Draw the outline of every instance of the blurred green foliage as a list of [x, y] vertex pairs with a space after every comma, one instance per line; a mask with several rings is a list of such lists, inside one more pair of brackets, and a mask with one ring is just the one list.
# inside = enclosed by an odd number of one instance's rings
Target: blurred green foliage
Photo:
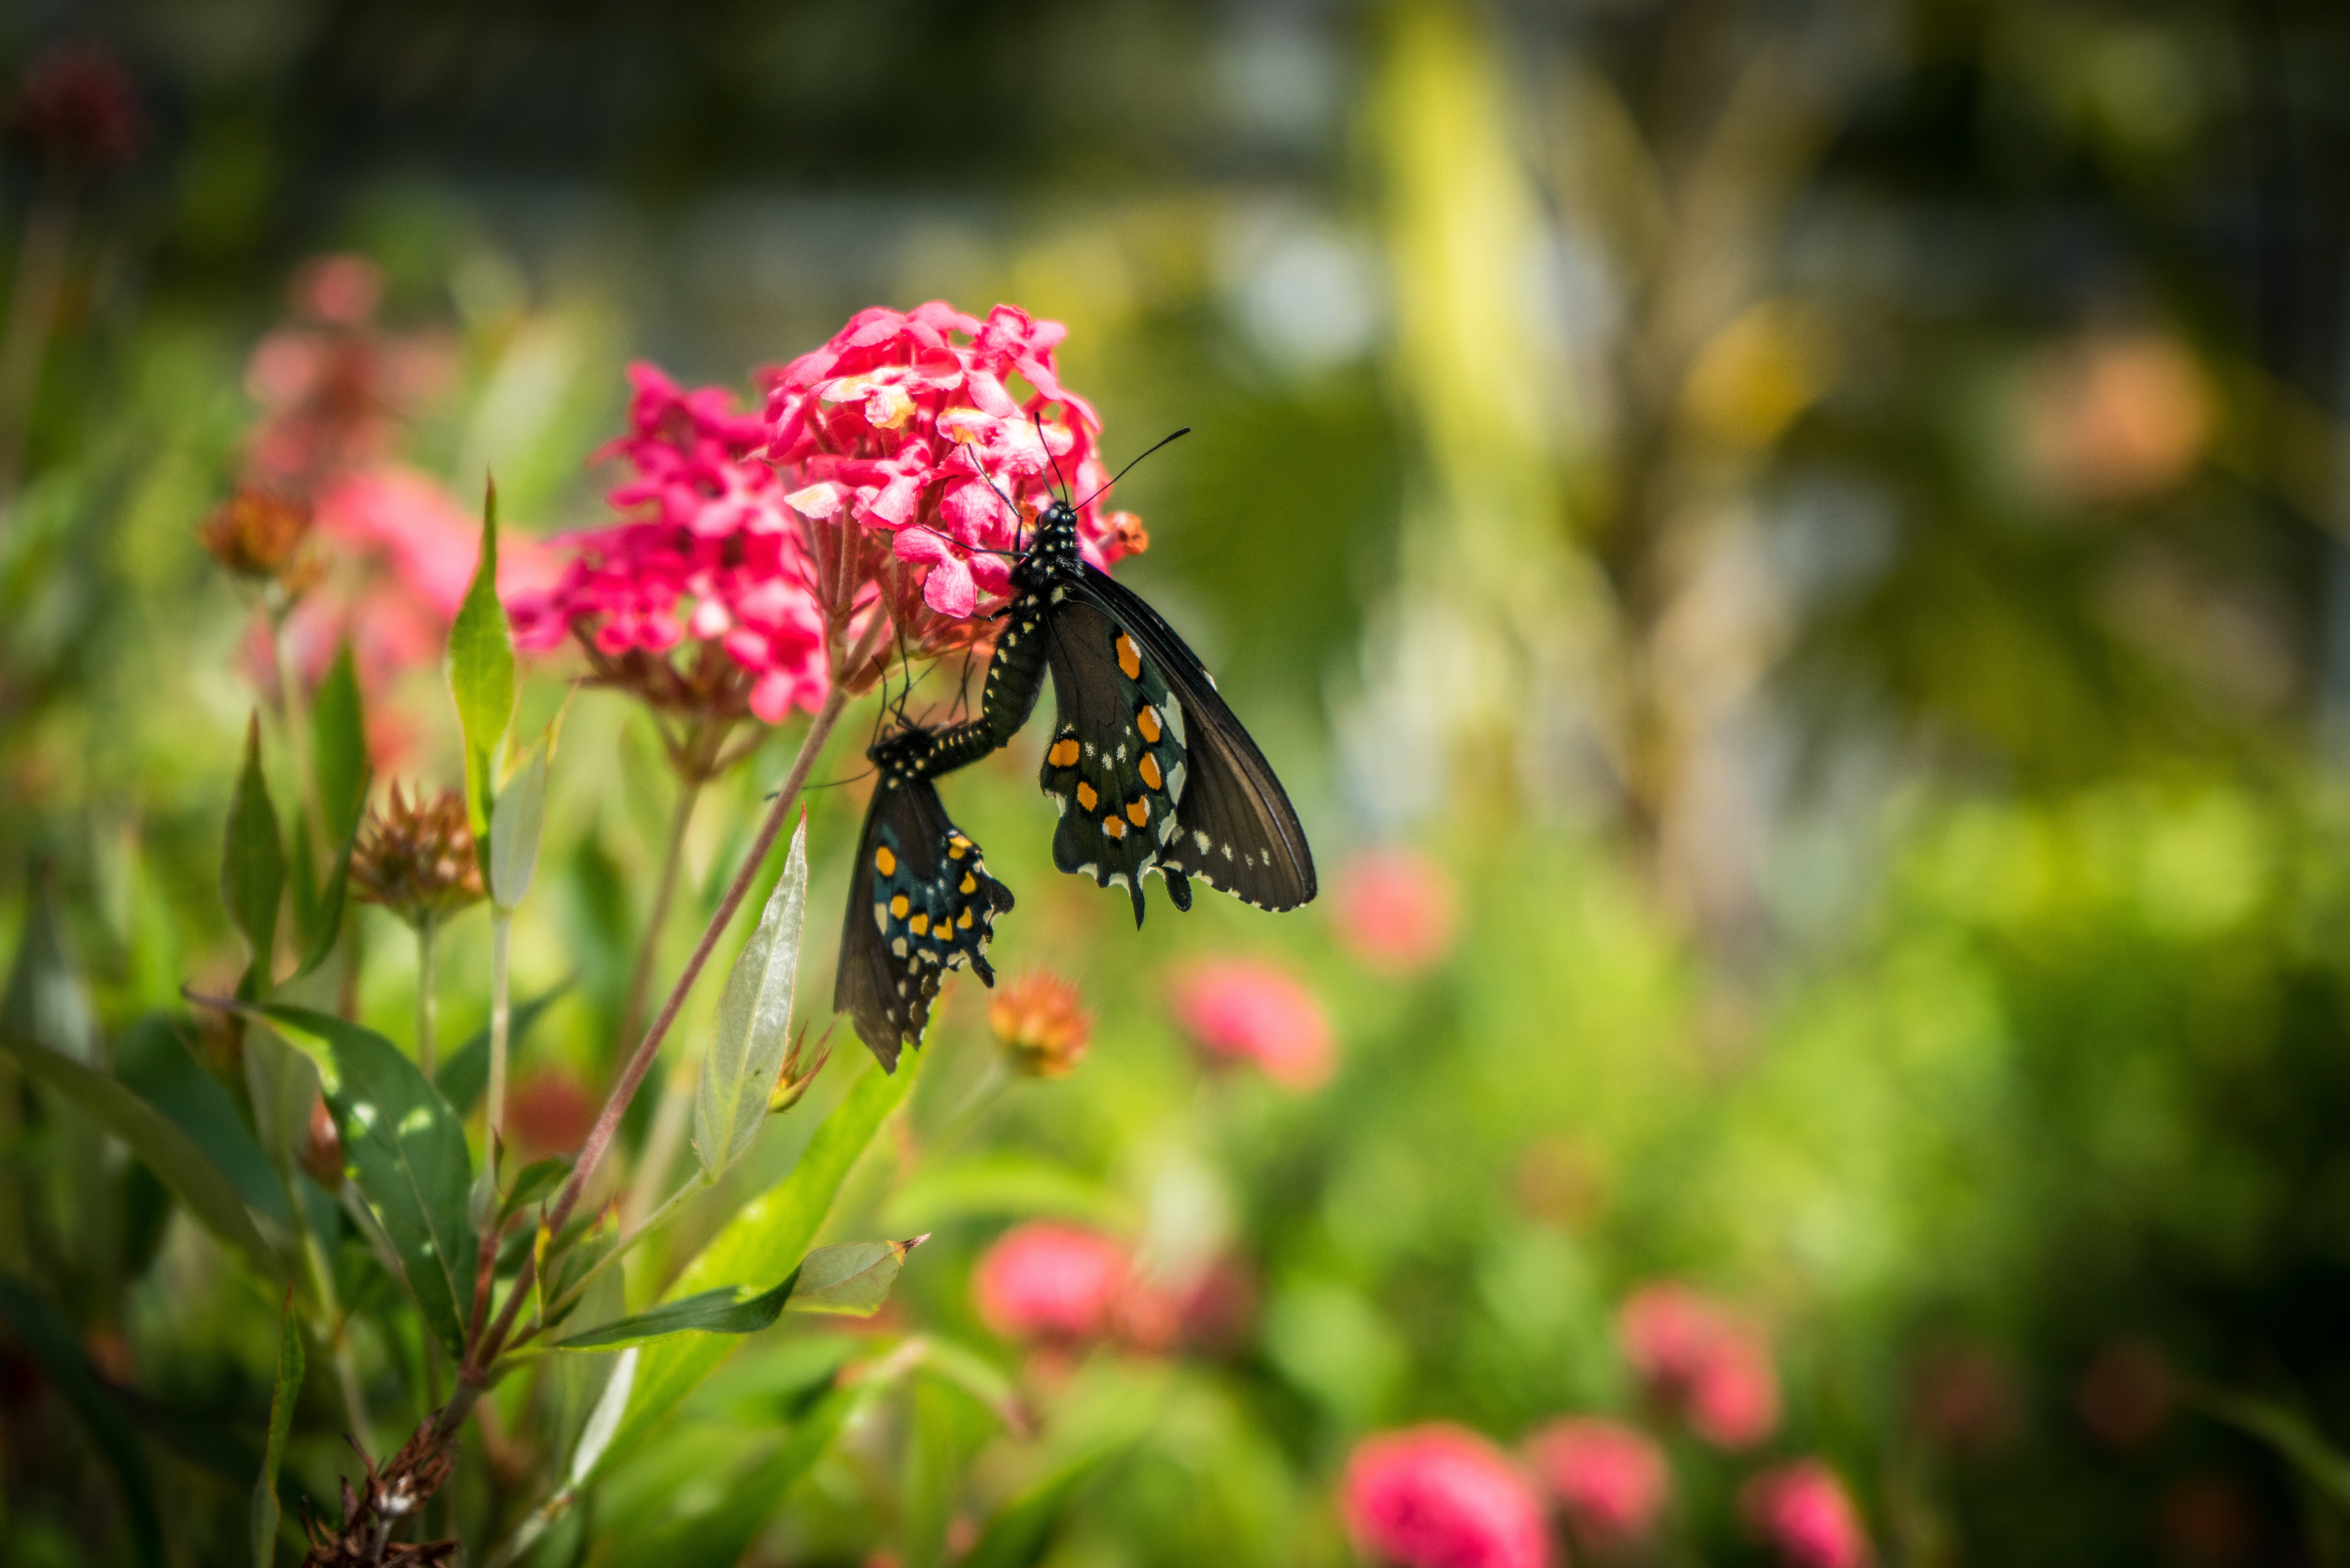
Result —
[[[1075, 979], [1097, 1018], [1075, 1075], [1002, 1084], [978, 988], [950, 986], [911, 1103], [849, 1174], [822, 1241], [931, 1231], [876, 1326], [782, 1325], [754, 1337], [540, 1535], [529, 1561], [1165, 1563], [1347, 1561], [1331, 1487], [1353, 1443], [1383, 1426], [1453, 1418], [1508, 1444], [1561, 1411], [1613, 1411], [1665, 1435], [1676, 1489], [1659, 1562], [1745, 1560], [1735, 1491], [1764, 1456], [1823, 1453], [1853, 1481], [1880, 1556], [1898, 1563], [2340, 1562], [2346, 1546], [2326, 1448], [2350, 1439], [2350, 980], [2343, 452], [2345, 20], [2322, 5], [1692, 4], [1224, 7], [512, 7], [209, 2], [184, 11], [50, 11], [0, 22], [0, 57], [27, 62], [54, 32], [104, 32], [140, 90], [146, 149], [115, 174], [61, 188], [20, 142], [0, 186], [0, 256], [62, 200], [73, 236], [0, 529], [0, 1029], [126, 1084], [224, 1170], [264, 1227], [322, 1238], [348, 1380], [313, 1345], [279, 1495], [331, 1513], [355, 1397], [384, 1452], [422, 1415], [432, 1350], [383, 1261], [296, 1153], [237, 1036], [181, 996], [234, 992], [247, 958], [221, 897], [222, 841], [251, 711], [276, 800], [348, 799], [348, 747], [301, 779], [255, 616], [196, 534], [249, 461], [261, 343], [301, 262], [348, 250], [382, 269], [384, 331], [433, 374], [390, 422], [396, 458], [468, 498], [491, 465], [515, 535], [593, 525], [630, 354], [729, 385], [813, 345], [864, 304], [1009, 299], [1070, 324], [1063, 373], [1103, 409], [1112, 453], [1195, 426], [1121, 487], [1154, 545], [1122, 572], [1195, 642], [1299, 799], [1331, 892], [1281, 919], [1212, 898], [1129, 930], [1116, 901], [1052, 871], [1031, 739], [949, 784], [953, 812], [1020, 898], [992, 956]], [[243, 1561], [280, 1355], [278, 1288], [238, 1268], [150, 1167], [47, 1083], [0, 1077], [0, 1466], [12, 1562]], [[565, 718], [534, 892], [514, 929], [518, 1084], [601, 1096], [676, 800], [655, 732], [619, 696], [584, 693]], [[1250, 1286], [1241, 1329], [1188, 1351], [1021, 1352], [980, 1322], [970, 1270], [1009, 1221], [1045, 1215], [1229, 1260]], [[1734, 1298], [1771, 1325], [1787, 1414], [1761, 1456], [1716, 1453], [1645, 1404], [1615, 1342], [1617, 1303], [1659, 1276]], [[1167, 1006], [1181, 962], [1239, 951], [1287, 965], [1327, 1008], [1341, 1067], [1310, 1094], [1202, 1064]], [[502, 1384], [446, 1504], [478, 1562], [548, 1497], [612, 1368]], [[1367, 968], [1341, 929], [1350, 852], [1410, 842], [1449, 869], [1461, 921], [1444, 960], [1408, 978]], [[626, 1309], [650, 1304], [727, 1220], [784, 1180], [867, 1064], [848, 1040], [813, 1093], [626, 1269]], [[654, 971], [677, 973], [798, 739], [787, 730], [704, 794]], [[435, 654], [369, 683], [369, 742], [403, 780], [461, 787], [460, 738]], [[417, 1010], [415, 950], [387, 913], [356, 913], [347, 992], [308, 997], [409, 1046]], [[807, 817], [813, 909], [841, 903], [868, 704], [821, 763]], [[444, 1043], [486, 1020], [486, 913], [466, 913], [440, 943]], [[716, 1004], [705, 981], [621, 1139], [642, 1161]], [[2110, 1419], [2109, 1374], [2158, 1345], [2145, 1421]], [[536, 735], [565, 699], [559, 672], [526, 666], [515, 734]], [[834, 956], [825, 917], [803, 956], [805, 1017]], [[338, 846], [296, 843], [304, 892]]]

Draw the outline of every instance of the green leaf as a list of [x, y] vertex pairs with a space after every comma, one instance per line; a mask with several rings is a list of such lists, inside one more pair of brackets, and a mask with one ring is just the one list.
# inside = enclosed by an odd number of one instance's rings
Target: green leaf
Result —
[[907, 1240], [858, 1242], [816, 1249], [778, 1285], [761, 1293], [747, 1286], [722, 1287], [694, 1293], [551, 1344], [552, 1350], [614, 1350], [685, 1333], [743, 1335], [771, 1327], [786, 1306], [798, 1311], [869, 1316], [881, 1308], [908, 1253], [928, 1237]]
[[903, 1183], [886, 1207], [883, 1224], [893, 1230], [934, 1229], [963, 1220], [1049, 1216], [1083, 1221], [1110, 1231], [1131, 1231], [1140, 1221], [1132, 1203], [1097, 1180], [1066, 1166], [1025, 1153], [1001, 1150], [962, 1159], [927, 1162]]
[[37, 1044], [12, 1034], [0, 1034], [0, 1049], [14, 1058], [26, 1075], [68, 1099], [127, 1146], [148, 1165], [204, 1228], [265, 1278], [281, 1279], [286, 1272], [254, 1225], [236, 1184], [181, 1128], [119, 1081]]
[[[141, 1016], [119, 1036], [115, 1050], [115, 1078], [176, 1124], [231, 1180], [248, 1209], [282, 1223], [292, 1222], [284, 1189], [263, 1147], [255, 1140], [229, 1090], [196, 1063], [188, 1049], [182, 1022], [158, 1012]], [[307, 1061], [272, 1038], [269, 1043], [307, 1065]]]
[[36, 874], [27, 900], [25, 922], [0, 1007], [0, 1030], [42, 1044], [76, 1060], [91, 1060], [98, 1033], [89, 997], [71, 960], [51, 880]]
[[[668, 1293], [675, 1300], [742, 1278], [773, 1273], [806, 1252], [851, 1168], [919, 1076], [924, 1055], [916, 1053], [909, 1067], [892, 1075], [868, 1065], [842, 1102], [822, 1123], [788, 1179], [744, 1207], [681, 1272]], [[733, 1337], [706, 1335], [675, 1337], [647, 1348], [638, 1367], [636, 1395], [605, 1463], [608, 1467], [625, 1456], [722, 1362], [736, 1342]]]
[[447, 671], [463, 736], [464, 780], [470, 817], [477, 842], [489, 839], [497, 765], [515, 704], [515, 660], [504, 611], [496, 593], [497, 535], [496, 494], [494, 482], [485, 490], [483, 535], [476, 571], [451, 630]]
[[935, 1568], [945, 1560], [947, 1534], [952, 1513], [960, 1453], [955, 1409], [946, 1390], [930, 1380], [917, 1378], [912, 1388], [900, 1476], [899, 1562], [903, 1568]]
[[550, 1156], [527, 1165], [515, 1174], [513, 1187], [503, 1200], [499, 1213], [501, 1222], [556, 1187], [573, 1168], [574, 1156]]
[[88, 1433], [93, 1445], [114, 1471], [121, 1486], [130, 1515], [130, 1532], [143, 1562], [159, 1566], [168, 1563], [147, 1452], [130, 1417], [88, 1363], [70, 1327], [43, 1298], [15, 1279], [0, 1276], [0, 1313]]
[[502, 909], [512, 909], [520, 904], [532, 880], [539, 847], [550, 748], [547, 739], [534, 743], [527, 756], [495, 800], [489, 842], [489, 886], [494, 901]]
[[315, 900], [305, 902], [303, 932], [304, 950], [296, 969], [280, 986], [288, 986], [316, 971], [331, 956], [338, 939], [347, 900], [348, 872], [359, 830], [354, 825], [343, 838], [342, 846], [322, 890]]
[[282, 1304], [276, 1367], [262, 1469], [252, 1500], [252, 1539], [255, 1568], [274, 1568], [281, 1513], [276, 1484], [305, 1372], [305, 1358], [292, 1291], [289, 1286]]
[[467, 1210], [472, 1170], [461, 1119], [411, 1061], [384, 1036], [329, 1015], [284, 1005], [265, 1004], [254, 1010], [320, 1063], [322, 1084], [341, 1139], [348, 1175], [368, 1200], [397, 1252], [425, 1320], [453, 1358], [463, 1355], [463, 1322], [471, 1304], [476, 1261], [475, 1238]]
[[785, 1059], [806, 898], [806, 820], [803, 812], [782, 873], [752, 934], [730, 972], [699, 1080], [693, 1116], [693, 1145], [705, 1179], [713, 1179], [749, 1148], [768, 1113], [768, 1104]]
[[279, 903], [286, 886], [286, 867], [277, 818], [261, 767], [257, 711], [249, 721], [244, 765], [231, 800], [222, 874], [223, 897], [232, 919], [247, 941], [252, 961], [239, 989], [240, 997], [255, 997], [269, 990]]
[[1104, 1462], [1124, 1451], [1127, 1445], [1120, 1443], [1088, 1451], [1066, 1463], [1010, 1502], [990, 1521], [969, 1553], [959, 1561], [958, 1568], [1036, 1568], [1050, 1549], [1072, 1501]]
[[252, 1105], [256, 1138], [286, 1184], [292, 1186], [322, 1086], [317, 1064], [307, 1054], [267, 1030], [246, 1030], [243, 1053], [246, 1088]]
[[312, 738], [314, 767], [325, 841], [340, 844], [351, 836], [361, 820], [370, 780], [370, 769], [362, 704], [351, 646], [347, 640], [312, 698]]
[[[461, 1116], [469, 1116], [485, 1094], [488, 1077], [490, 1030], [485, 1023], [442, 1063], [435, 1073], [435, 1085]], [[512, 1010], [509, 1022], [509, 1053], [516, 1049], [534, 1023], [569, 990], [573, 982], [569, 979]]]
[[870, 1317], [883, 1306], [910, 1251], [929, 1239], [923, 1235], [902, 1241], [879, 1241], [848, 1243], [816, 1249], [804, 1258], [786, 1303], [794, 1311]]

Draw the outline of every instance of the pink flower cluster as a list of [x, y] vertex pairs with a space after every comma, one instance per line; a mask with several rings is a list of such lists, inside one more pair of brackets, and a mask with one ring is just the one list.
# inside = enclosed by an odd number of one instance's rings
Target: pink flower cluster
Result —
[[[877, 306], [858, 313], [825, 347], [795, 359], [773, 379], [768, 395], [769, 460], [791, 474], [790, 505], [814, 522], [844, 517], [889, 534], [895, 560], [915, 568], [923, 604], [950, 621], [972, 618], [981, 594], [1001, 598], [1008, 590], [1008, 565], [1000, 552], [1015, 548], [1022, 519], [1006, 502], [1025, 510], [1049, 504], [1056, 473], [1079, 499], [1080, 545], [1103, 567], [1141, 542], [1132, 520], [1102, 513], [1098, 493], [1110, 476], [1097, 454], [1100, 423], [1090, 404], [1061, 385], [1053, 357], [1066, 327], [1000, 304], [982, 321], [935, 300], [905, 314]], [[1014, 378], [1031, 389], [1024, 400], [1013, 395]]]
[[1748, 1482], [1740, 1494], [1741, 1510], [1750, 1526], [1773, 1546], [1790, 1568], [1865, 1568], [1873, 1560], [1869, 1541], [1853, 1498], [1839, 1475], [1819, 1459], [1804, 1459], [1768, 1469]]
[[1475, 1434], [1448, 1424], [1430, 1424], [1370, 1438], [1353, 1451], [1342, 1484], [1341, 1509], [1350, 1535], [1365, 1556], [1404, 1568], [1544, 1568], [1551, 1557], [1541, 1502], [1509, 1459]]
[[1546, 1424], [1527, 1443], [1527, 1458], [1539, 1482], [1583, 1539], [1601, 1548], [1635, 1542], [1648, 1536], [1669, 1493], [1669, 1474], [1663, 1452], [1648, 1436], [1622, 1423], [1596, 1417], [1564, 1417]]
[[972, 1290], [979, 1316], [991, 1331], [1005, 1338], [1066, 1345], [1115, 1341], [1139, 1350], [1161, 1351], [1184, 1342], [1209, 1351], [1228, 1348], [1244, 1333], [1254, 1304], [1254, 1285], [1235, 1262], [1219, 1262], [1181, 1282], [1150, 1278], [1124, 1243], [1088, 1229], [1051, 1221], [1034, 1221], [1013, 1228], [989, 1248], [972, 1274]]
[[1254, 1063], [1273, 1082], [1290, 1089], [1311, 1089], [1328, 1080], [1335, 1067], [1336, 1047], [1328, 1023], [1316, 996], [1281, 968], [1253, 959], [1234, 957], [1196, 962], [1178, 969], [1171, 983], [1170, 1006], [1176, 1023], [1212, 1058]]
[[1132, 518], [1101, 511], [1097, 421], [1088, 403], [1059, 384], [1053, 354], [1066, 328], [999, 305], [983, 322], [935, 301], [907, 314], [878, 307], [860, 312], [825, 346], [759, 378], [767, 396], [764, 414], [736, 413], [723, 389], [683, 391], [651, 365], [635, 365], [629, 432], [605, 450], [634, 471], [608, 497], [629, 521], [568, 537], [573, 568], [552, 592], [510, 603], [519, 645], [542, 651], [577, 636], [608, 679], [637, 687], [656, 701], [725, 704], [728, 683], [674, 679], [651, 666], [685, 644], [722, 652], [749, 688], [741, 705], [768, 723], [822, 703], [836, 651], [886, 611], [895, 638], [918, 658], [983, 643], [993, 634], [981, 601], [1008, 593], [1008, 560], [1026, 515], [1049, 498], [1055, 468], [1082, 498], [1079, 535], [1087, 553], [1104, 566], [1145, 542]]
[[1626, 1300], [1618, 1314], [1618, 1336], [1627, 1358], [1653, 1397], [1681, 1413], [1700, 1438], [1721, 1449], [1743, 1449], [1762, 1440], [1778, 1426], [1780, 1396], [1768, 1343], [1761, 1328], [1734, 1310], [1675, 1282], [1647, 1284]]
[[[683, 390], [656, 367], [638, 362], [629, 371], [634, 389], [628, 431], [599, 454], [624, 460], [633, 472], [608, 498], [632, 520], [566, 537], [573, 559], [561, 580], [547, 593], [514, 597], [507, 603], [518, 648], [544, 652], [576, 634], [608, 677], [639, 687], [656, 701], [699, 702], [715, 696], [718, 707], [749, 711], [770, 724], [821, 704], [830, 677], [826, 617], [797, 517], [784, 504], [783, 481], [759, 455], [767, 433], [761, 419], [735, 412], [723, 388]], [[660, 661], [687, 639], [723, 652], [739, 676], [722, 694], [659, 679], [648, 668], [618, 674], [632, 653]]]

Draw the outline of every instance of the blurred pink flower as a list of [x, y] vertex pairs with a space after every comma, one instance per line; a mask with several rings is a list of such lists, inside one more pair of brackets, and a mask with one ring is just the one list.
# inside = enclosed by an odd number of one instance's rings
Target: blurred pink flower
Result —
[[1409, 848], [1393, 847], [1358, 852], [1341, 867], [1336, 881], [1334, 912], [1340, 941], [1358, 959], [1372, 968], [1399, 973], [1418, 972], [1440, 962], [1451, 950], [1457, 920], [1456, 895], [1449, 872], [1431, 857]]
[[1568, 1417], [1549, 1422], [1528, 1441], [1528, 1458], [1538, 1482], [1582, 1534], [1595, 1542], [1630, 1542], [1644, 1538], [1650, 1531], [1669, 1493], [1669, 1473], [1659, 1446], [1642, 1432], [1618, 1422], [1596, 1417]]
[[1855, 1503], [1842, 1479], [1825, 1463], [1814, 1458], [1777, 1467], [1752, 1478], [1741, 1490], [1741, 1510], [1751, 1526], [1773, 1546], [1791, 1568], [1864, 1568], [1873, 1560], [1870, 1545]]
[[1362, 1553], [1406, 1568], [1544, 1568], [1549, 1560], [1548, 1539], [1538, 1501], [1506, 1458], [1476, 1435], [1455, 1426], [1432, 1424], [1371, 1438], [1357, 1447], [1349, 1459], [1342, 1486], [1341, 1506], [1348, 1531]]
[[982, 1320], [994, 1334], [1009, 1338], [1090, 1339], [1107, 1334], [1112, 1328], [1131, 1266], [1126, 1247], [1097, 1232], [1055, 1222], [1036, 1221], [1020, 1225], [1001, 1237], [982, 1258], [972, 1275], [973, 1300]]
[[1179, 970], [1172, 980], [1171, 1002], [1175, 1022], [1211, 1055], [1253, 1061], [1275, 1083], [1295, 1089], [1311, 1089], [1326, 1081], [1335, 1068], [1335, 1044], [1326, 1016], [1315, 994], [1280, 968], [1248, 958], [1226, 958], [1192, 963]]
[[1779, 1417], [1778, 1389], [1768, 1342], [1760, 1326], [1723, 1304], [1674, 1282], [1645, 1285], [1624, 1303], [1618, 1314], [1618, 1338], [1627, 1358], [1651, 1395], [1681, 1412], [1700, 1437], [1717, 1447], [1740, 1449], [1760, 1441], [1776, 1428]]

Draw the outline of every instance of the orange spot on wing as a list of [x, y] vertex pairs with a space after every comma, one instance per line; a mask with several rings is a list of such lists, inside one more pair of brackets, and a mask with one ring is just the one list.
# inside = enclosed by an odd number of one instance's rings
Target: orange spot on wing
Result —
[[959, 890], [965, 895], [972, 894], [976, 889], [975, 877], [967, 872], [959, 885]]
[[1128, 636], [1121, 632], [1116, 639], [1116, 651], [1119, 668], [1128, 680], [1138, 680], [1140, 673], [1140, 660], [1139, 650]]
[[1154, 756], [1147, 753], [1140, 759], [1139, 769], [1140, 775], [1148, 786], [1154, 791], [1163, 788], [1163, 774]]
[[904, 919], [910, 908], [910, 900], [906, 895], [900, 894], [891, 899], [889, 905], [890, 913], [894, 918]]
[[960, 913], [955, 922], [958, 927], [964, 929], [969, 929], [972, 923], [972, 910], [967, 905]]
[[1057, 742], [1048, 752], [1046, 760], [1052, 766], [1066, 767], [1074, 765], [1078, 760], [1080, 753], [1079, 742], [1072, 736]]
[[927, 933], [930, 922], [928, 914], [924, 912], [918, 912], [908, 921], [909, 929], [916, 935], [922, 935]]
[[1127, 825], [1121, 817], [1114, 814], [1102, 818], [1102, 829], [1107, 836], [1113, 839], [1121, 839], [1125, 836]]
[[1138, 828], [1148, 824], [1150, 813], [1149, 802], [1146, 799], [1139, 799], [1127, 805], [1125, 814], [1128, 819]]
[[1097, 794], [1088, 783], [1081, 781], [1076, 786], [1076, 794], [1082, 809], [1090, 811], [1097, 805], [1098, 799]]
[[1145, 705], [1137, 716], [1137, 723], [1147, 742], [1156, 744], [1161, 737], [1162, 726], [1160, 718], [1155, 706]]
[[877, 848], [875, 855], [875, 865], [879, 873], [885, 877], [894, 875], [897, 863], [895, 855], [889, 846], [885, 845]]

